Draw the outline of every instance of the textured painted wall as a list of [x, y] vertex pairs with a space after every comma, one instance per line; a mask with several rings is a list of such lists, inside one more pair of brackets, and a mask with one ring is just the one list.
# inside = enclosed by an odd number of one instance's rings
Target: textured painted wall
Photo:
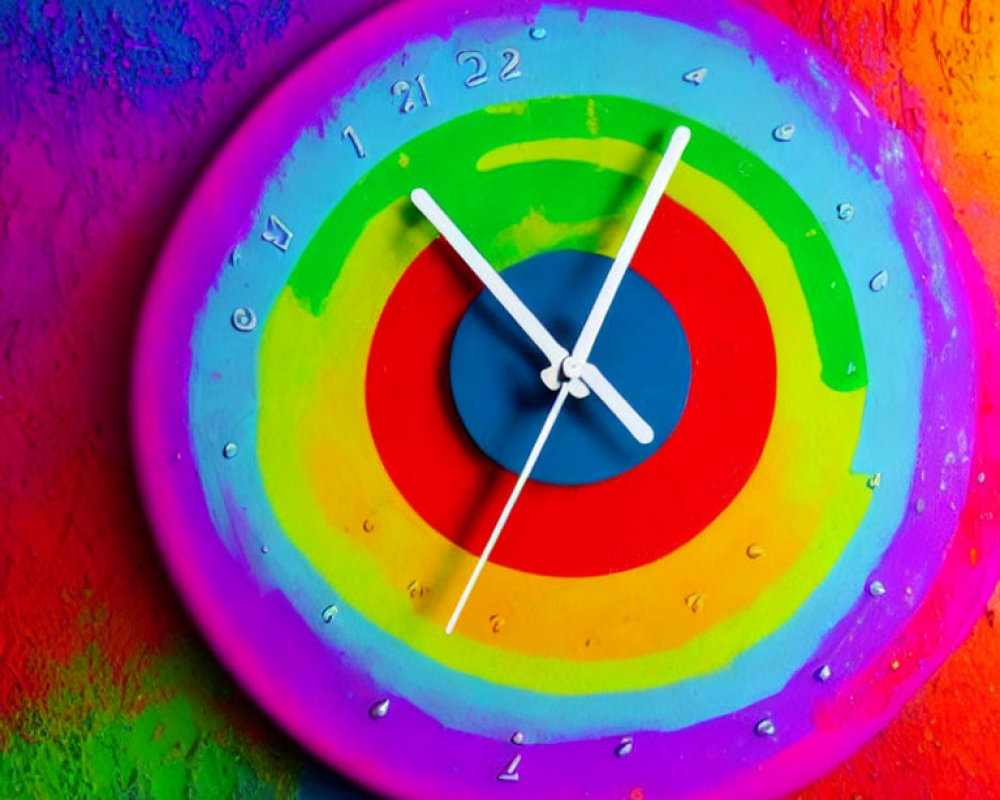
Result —
[[[165, 233], [198, 172], [262, 90], [339, 27], [374, 6], [372, 0], [154, 0], [0, 0], [0, 748], [0, 797], [347, 797], [356, 793], [316, 766], [254, 709], [226, 677], [192, 627], [160, 568], [133, 486], [125, 421], [130, 342], [139, 300]], [[1000, 25], [990, 0], [755, 0], [758, 5], [831, 51], [877, 100], [883, 112], [911, 135], [931, 172], [942, 183], [996, 290], [1000, 294], [1000, 147], [995, 132], [1000, 115]], [[829, 777], [798, 795], [802, 798], [955, 798], [1000, 796], [1000, 764], [993, 752], [1000, 737], [1000, 704], [992, 680], [1000, 649], [992, 611], [987, 609], [971, 637], [890, 728]]]

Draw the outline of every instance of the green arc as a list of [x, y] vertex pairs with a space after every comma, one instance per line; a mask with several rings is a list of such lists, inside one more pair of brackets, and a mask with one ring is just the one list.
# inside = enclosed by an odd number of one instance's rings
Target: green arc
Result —
[[[371, 218], [417, 185], [433, 187], [435, 197], [490, 261], [500, 269], [531, 254], [520, 251], [513, 239], [496, 235], [536, 215], [557, 226], [635, 212], [646, 184], [633, 176], [582, 162], [556, 159], [523, 162], [495, 169], [483, 168], [483, 159], [494, 150], [548, 138], [612, 138], [640, 144], [649, 162], [636, 165], [635, 174], [650, 176], [667, 131], [683, 123], [694, 132], [683, 159], [694, 168], [722, 182], [757, 211], [788, 249], [812, 320], [825, 385], [837, 391], [850, 391], [867, 386], [867, 369], [859, 324], [846, 276], [817, 217], [787, 183], [755, 155], [720, 134], [688, 118], [645, 103], [619, 97], [557, 97], [491, 107], [458, 118], [422, 134], [378, 163], [355, 185], [321, 225], [290, 276], [289, 286], [300, 303], [314, 315], [320, 313], [351, 247]], [[595, 226], [565, 246], [596, 252], [601, 226]], [[413, 225], [426, 224], [413, 208]], [[566, 191], [570, 186], [587, 186], [588, 192]]]

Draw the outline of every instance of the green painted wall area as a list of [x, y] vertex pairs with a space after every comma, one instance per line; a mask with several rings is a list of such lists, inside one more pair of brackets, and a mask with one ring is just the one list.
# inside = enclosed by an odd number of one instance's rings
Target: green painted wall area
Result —
[[114, 677], [96, 646], [92, 645], [54, 675], [50, 694], [39, 704], [26, 707], [4, 726], [3, 755], [0, 759], [0, 796], [5, 800], [64, 798], [143, 798], [147, 800], [186, 800], [190, 798], [293, 798], [296, 794], [303, 756], [267, 726], [260, 726], [264, 733], [259, 740], [242, 718], [249, 703], [220, 672], [220, 668], [202, 651], [183, 652], [151, 662], [131, 675]]

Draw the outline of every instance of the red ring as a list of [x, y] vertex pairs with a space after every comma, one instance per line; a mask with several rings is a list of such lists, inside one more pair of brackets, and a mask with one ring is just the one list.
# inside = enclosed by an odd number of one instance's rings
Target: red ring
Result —
[[[753, 281], [729, 246], [703, 221], [667, 198], [660, 204], [632, 266], [659, 290], [676, 311], [687, 336], [692, 356], [692, 381], [687, 407], [671, 437], [647, 460], [623, 475], [598, 483], [568, 488], [529, 481], [491, 557], [492, 562], [526, 572], [554, 576], [594, 576], [632, 569], [664, 556], [693, 538], [733, 500], [755, 468], [770, 429], [776, 393], [775, 351], [766, 309]], [[448, 382], [448, 356], [455, 327], [481, 287], [440, 238], [417, 257], [394, 288], [377, 325], [369, 355], [366, 390], [369, 425], [383, 464], [404, 498], [431, 527], [477, 556], [482, 549], [516, 478], [483, 454], [465, 432], [454, 406]]]

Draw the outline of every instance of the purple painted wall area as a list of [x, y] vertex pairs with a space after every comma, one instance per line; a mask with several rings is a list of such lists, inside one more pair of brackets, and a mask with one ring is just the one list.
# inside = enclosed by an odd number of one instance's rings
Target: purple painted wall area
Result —
[[355, 797], [347, 785], [315, 766], [240, 694], [199, 639], [162, 571], [136, 496], [129, 457], [126, 413], [131, 342], [138, 306], [159, 248], [185, 195], [217, 146], [274, 80], [375, 2], [127, 2], [104, 0], [47, 1], [0, 6], [0, 453], [0, 797], [198, 797]]

